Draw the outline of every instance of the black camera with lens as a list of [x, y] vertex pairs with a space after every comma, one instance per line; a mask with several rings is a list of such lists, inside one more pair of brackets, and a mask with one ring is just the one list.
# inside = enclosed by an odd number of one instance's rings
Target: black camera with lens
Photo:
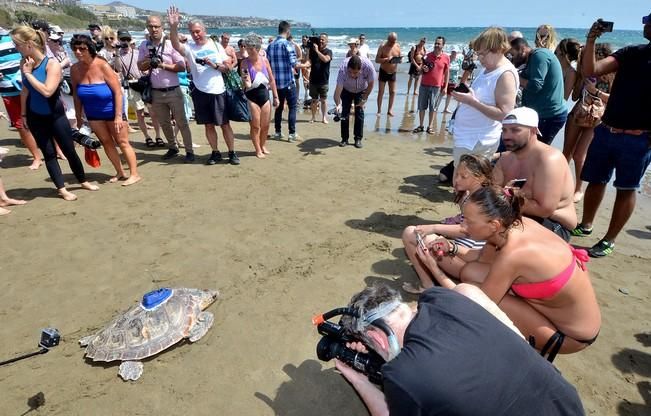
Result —
[[333, 120], [334, 122], [338, 122], [342, 120], [343, 117], [341, 115], [339, 111], [338, 112], [336, 107], [327, 111], [328, 116], [329, 115], [333, 115]]
[[[97, 149], [101, 146], [101, 142], [97, 139], [92, 137], [88, 134], [77, 129], [72, 129], [72, 139], [77, 143], [85, 147], [92, 149]], [[86, 130], [88, 128], [82, 127], [82, 130]]]
[[153, 45], [148, 45], [147, 47], [148, 49], [150, 61], [150, 66], [153, 70], [154, 69], [158, 68], [162, 63], [162, 58], [158, 55], [157, 51], [157, 47]]
[[123, 89], [127, 90], [131, 87], [129, 87], [129, 83], [128, 79], [123, 77], [121, 81], [121, 85]]
[[312, 34], [312, 35], [308, 37], [307, 44], [307, 45], [310, 50], [313, 49], [313, 45], [317, 45], [318, 48], [320, 41], [320, 36], [315, 33]]
[[339, 325], [326, 320], [317, 325], [317, 331], [323, 336], [318, 343], [316, 349], [317, 357], [322, 361], [326, 362], [336, 358], [358, 371], [366, 375], [371, 382], [378, 385], [382, 385], [382, 377], [381, 368], [385, 363], [384, 359], [368, 347], [369, 353], [362, 353], [346, 347], [346, 343], [353, 342], [359, 342], [360, 340], [354, 339], [345, 334], [345, 330]]
[[205, 66], [206, 64], [206, 60], [203, 58], [195, 58], [195, 63], [196, 63], [200, 65]]

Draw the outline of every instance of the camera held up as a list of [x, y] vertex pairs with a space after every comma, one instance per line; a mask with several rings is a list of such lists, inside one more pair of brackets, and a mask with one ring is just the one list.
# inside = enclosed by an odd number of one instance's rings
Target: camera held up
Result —
[[326, 362], [336, 358], [358, 371], [367, 376], [370, 381], [378, 385], [382, 385], [382, 377], [381, 368], [385, 361], [376, 353], [369, 349], [369, 353], [362, 353], [346, 347], [346, 343], [360, 341], [350, 337], [345, 334], [345, 330], [339, 325], [327, 320], [325, 320], [317, 325], [317, 331], [323, 336], [318, 343], [316, 349], [317, 357], [322, 361]]
[[319, 46], [320, 38], [321, 37], [314, 32], [312, 32], [312, 35], [308, 37], [307, 44], [307, 45], [310, 50], [313, 49], [313, 45], [317, 45], [317, 47]]

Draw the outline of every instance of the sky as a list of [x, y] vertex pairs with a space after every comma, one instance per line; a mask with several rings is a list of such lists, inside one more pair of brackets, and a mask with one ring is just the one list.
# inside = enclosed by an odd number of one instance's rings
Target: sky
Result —
[[[295, 0], [260, 0], [211, 2], [206, 0], [184, 0], [178, 4], [182, 12], [194, 14], [265, 17], [308, 22], [314, 27], [482, 27], [493, 25], [509, 27], [536, 27], [541, 24], [548, 23], [555, 27], [568, 28], [587, 28], [598, 17], [615, 22], [615, 29], [642, 30], [641, 17], [651, 13], [651, 2], [647, 0], [543, 0], [530, 1], [480, 0], [464, 0], [460, 2], [435, 0], [409, 0], [404, 3], [405, 8], [396, 8], [397, 0], [359, 0], [352, 2], [348, 0], [299, 1]], [[128, 4], [144, 9], [159, 10], [167, 4], [157, 0], [122, 0]]]

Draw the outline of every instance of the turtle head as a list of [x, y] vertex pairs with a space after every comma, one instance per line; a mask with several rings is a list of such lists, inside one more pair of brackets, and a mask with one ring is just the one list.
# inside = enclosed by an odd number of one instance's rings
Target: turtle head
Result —
[[192, 294], [197, 298], [201, 309], [204, 310], [219, 298], [220, 293], [216, 290], [212, 290], [206, 289], [204, 290], [196, 289], [195, 288], [196, 292]]

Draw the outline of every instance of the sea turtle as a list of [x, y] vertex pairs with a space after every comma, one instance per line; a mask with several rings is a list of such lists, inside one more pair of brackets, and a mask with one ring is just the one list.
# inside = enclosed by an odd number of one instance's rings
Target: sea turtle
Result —
[[212, 313], [203, 311], [218, 298], [219, 292], [215, 290], [205, 290], [186, 288], [163, 288], [145, 294], [139, 304], [119, 315], [103, 329], [95, 334], [79, 340], [80, 345], [86, 347], [85, 356], [95, 361], [103, 361], [108, 362], [118, 360], [122, 361], [118, 374], [125, 380], [137, 380], [143, 372], [143, 365], [139, 360], [157, 354], [185, 338], [193, 342], [203, 337], [213, 324], [214, 318]]

